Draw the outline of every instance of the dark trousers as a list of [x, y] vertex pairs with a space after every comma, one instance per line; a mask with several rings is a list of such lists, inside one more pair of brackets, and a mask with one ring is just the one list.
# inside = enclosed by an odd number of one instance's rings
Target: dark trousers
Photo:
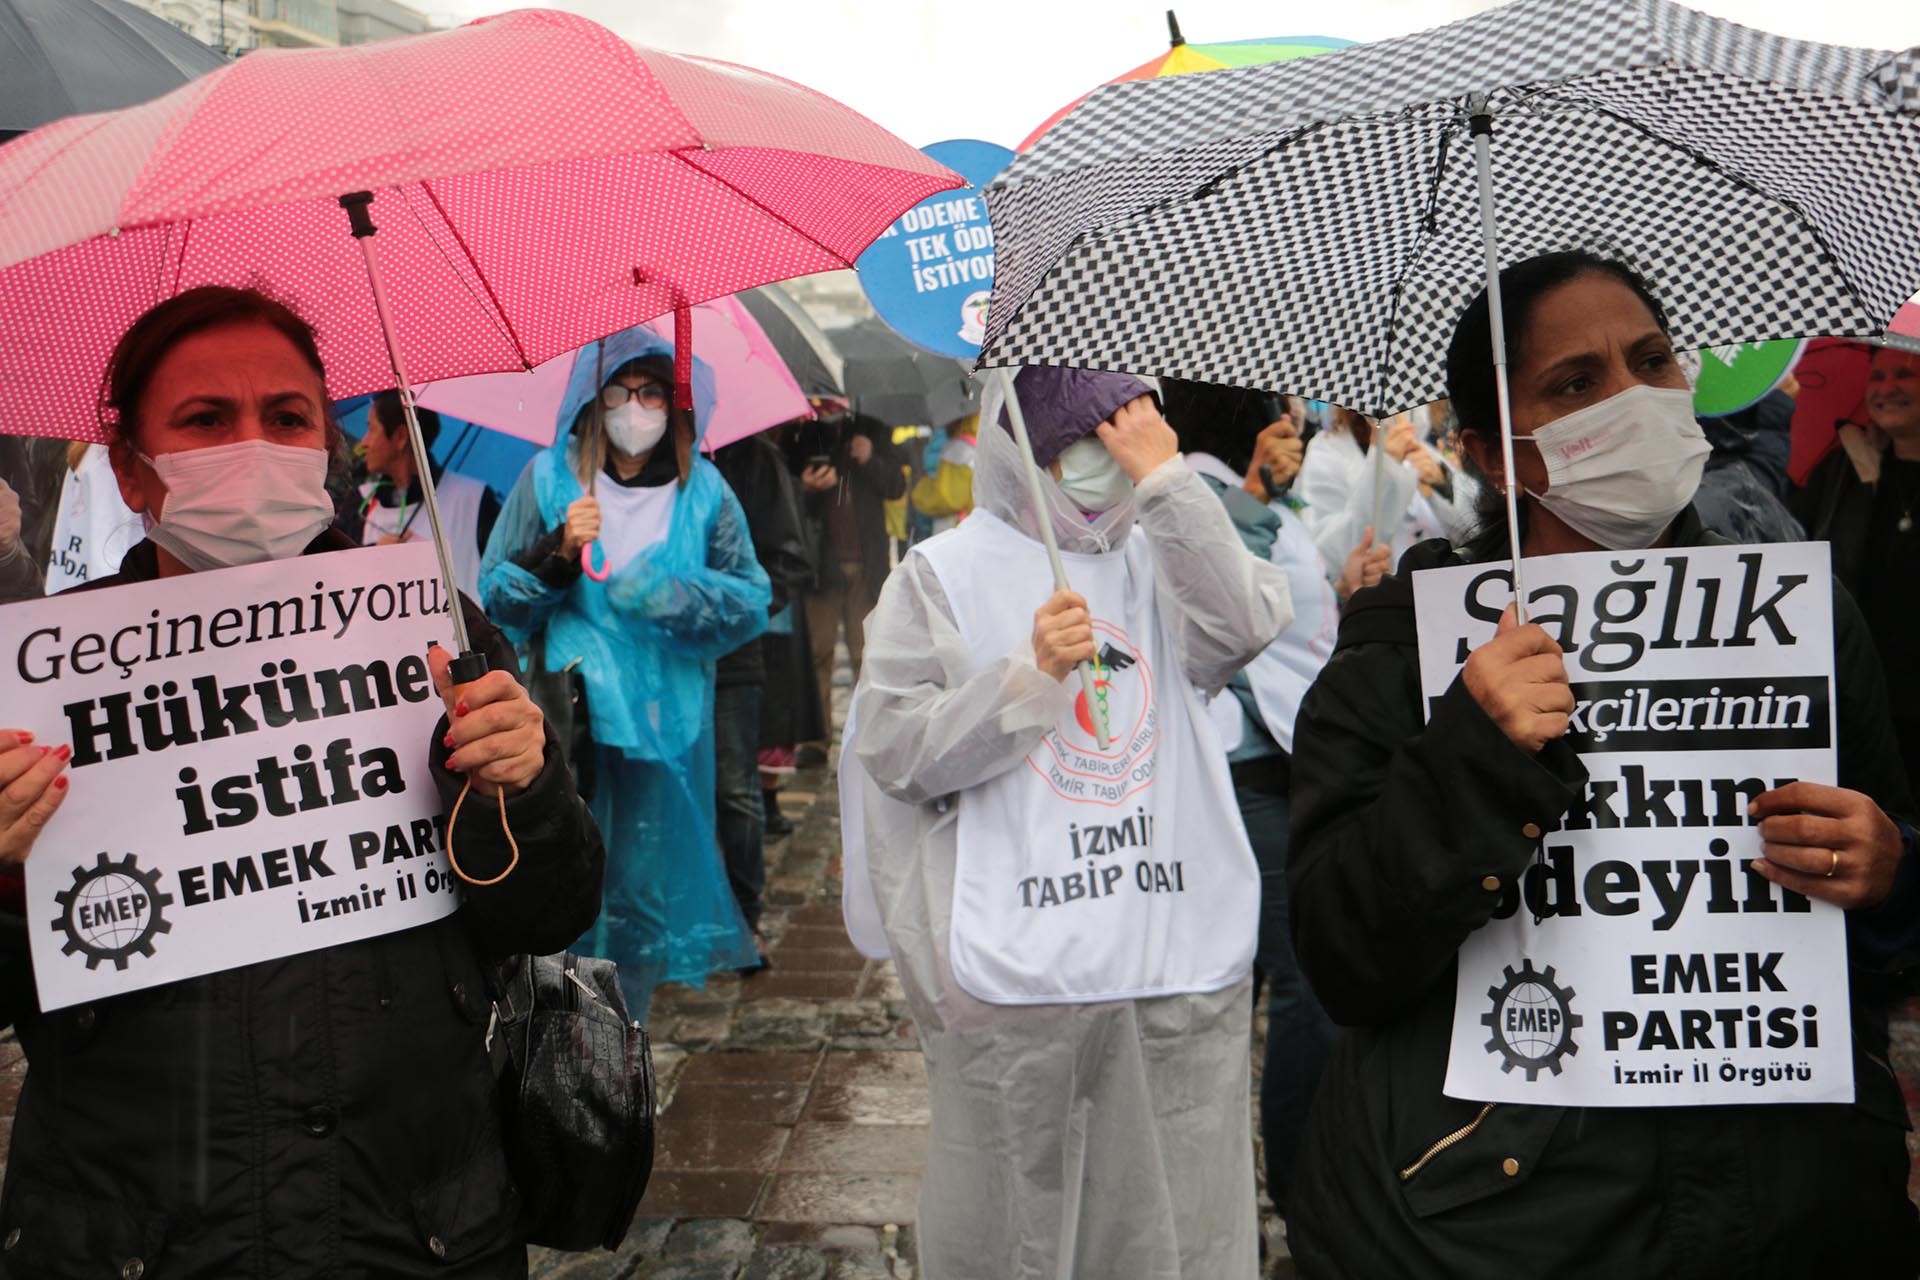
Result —
[[717, 833], [732, 891], [749, 926], [757, 927], [763, 907], [762, 900], [766, 879], [764, 852], [765, 814], [757, 761], [763, 691], [759, 685], [734, 685], [716, 688], [714, 710], [716, 771]]
[[1289, 808], [1286, 791], [1237, 785], [1235, 795], [1263, 879], [1259, 934], [1255, 961], [1256, 975], [1266, 983], [1269, 1019], [1261, 1086], [1261, 1125], [1269, 1196], [1283, 1218], [1287, 1211], [1291, 1179], [1303, 1142], [1309, 1108], [1337, 1032], [1299, 971], [1291, 943], [1286, 883]]

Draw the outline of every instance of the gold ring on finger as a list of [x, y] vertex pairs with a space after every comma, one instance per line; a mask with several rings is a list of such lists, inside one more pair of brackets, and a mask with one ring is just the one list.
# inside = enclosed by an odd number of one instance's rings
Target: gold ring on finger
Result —
[[1831, 860], [1829, 869], [1825, 874], [1825, 878], [1833, 878], [1837, 871], [1839, 858], [1837, 850], [1830, 850], [1830, 854]]

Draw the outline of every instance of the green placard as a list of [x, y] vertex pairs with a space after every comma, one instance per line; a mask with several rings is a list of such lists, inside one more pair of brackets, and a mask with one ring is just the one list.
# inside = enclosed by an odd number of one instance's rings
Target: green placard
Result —
[[1701, 364], [1694, 395], [1696, 413], [1707, 418], [1734, 413], [1757, 402], [1782, 381], [1797, 362], [1805, 340], [1788, 340], [1736, 343], [1700, 349]]

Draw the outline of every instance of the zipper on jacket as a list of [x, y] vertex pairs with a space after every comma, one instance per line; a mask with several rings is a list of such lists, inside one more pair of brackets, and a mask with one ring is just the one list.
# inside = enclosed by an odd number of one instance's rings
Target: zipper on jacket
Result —
[[1442, 1138], [1426, 1150], [1416, 1162], [1400, 1171], [1399, 1177], [1403, 1182], [1411, 1179], [1440, 1154], [1467, 1138], [1478, 1128], [1496, 1104], [1490, 1102], [1485, 1104], [1471, 1122]]

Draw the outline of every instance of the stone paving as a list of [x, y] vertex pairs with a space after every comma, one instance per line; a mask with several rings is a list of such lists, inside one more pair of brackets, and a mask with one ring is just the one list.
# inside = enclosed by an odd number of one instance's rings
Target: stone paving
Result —
[[867, 961], [850, 944], [840, 923], [837, 806], [828, 773], [804, 772], [781, 798], [797, 832], [769, 845], [768, 909], [762, 925], [773, 967], [747, 978], [721, 974], [701, 990], [672, 986], [655, 993], [651, 1028], [662, 1101], [655, 1173], [634, 1232], [617, 1255], [535, 1254], [534, 1276], [588, 1280], [906, 1280], [915, 1275], [911, 1224], [926, 1150], [927, 1105], [924, 1072], [914, 1031], [890, 965]]

